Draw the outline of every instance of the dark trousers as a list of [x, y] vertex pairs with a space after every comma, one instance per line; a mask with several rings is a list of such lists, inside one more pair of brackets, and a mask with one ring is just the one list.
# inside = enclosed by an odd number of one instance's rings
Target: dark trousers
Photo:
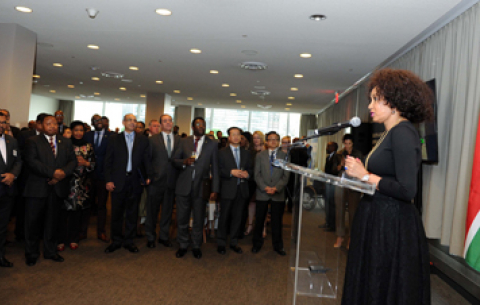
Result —
[[14, 201], [15, 201], [14, 210], [14, 214], [16, 219], [15, 222], [15, 226], [14, 233], [16, 238], [19, 239], [24, 239], [25, 237], [25, 197], [22, 196], [21, 191], [23, 194], [23, 188], [16, 197]]
[[148, 241], [155, 241], [156, 237], [156, 227], [161, 204], [162, 207], [160, 222], [159, 238], [163, 240], [169, 240], [169, 235], [171, 222], [174, 202], [175, 198], [174, 189], [167, 188], [161, 181], [155, 181], [150, 184], [147, 189], [147, 211], [145, 227]]
[[51, 190], [48, 196], [43, 198], [26, 197], [25, 206], [25, 239], [26, 243], [25, 252], [25, 257], [36, 259], [40, 256], [39, 243], [41, 230], [43, 222], [43, 228], [44, 257], [51, 257], [56, 255], [57, 238], [57, 228], [60, 206], [63, 202], [63, 199], [57, 196], [54, 190]]
[[274, 201], [270, 200], [266, 201], [262, 201], [256, 200], [256, 215], [254, 231], [253, 236], [253, 245], [256, 247], [262, 247], [264, 240], [262, 235], [265, 221], [267, 215], [268, 209], [268, 205], [271, 204], [271, 216], [272, 238], [272, 244], [275, 250], [283, 249], [282, 227], [283, 217], [285, 206], [285, 201]]
[[7, 195], [3, 195], [1, 196], [0, 197], [0, 258], [2, 258], [5, 254], [5, 249], [7, 232], [7, 228], [12, 207], [13, 207], [14, 198], [11, 196]]
[[[133, 182], [131, 176], [128, 176], [125, 182], [124, 188], [118, 192], [112, 192], [112, 205], [111, 228], [111, 237], [114, 244], [121, 245], [128, 245], [133, 244], [133, 240], [136, 234], [136, 230], [138, 213], [138, 205], [141, 197], [141, 193], [134, 193]], [[125, 231], [124, 238], [122, 238], [122, 231], [124, 220], [124, 214], [125, 216]]]
[[240, 195], [241, 190], [239, 186], [237, 186], [236, 196], [233, 200], [222, 199], [220, 203], [220, 215], [218, 219], [217, 242], [218, 246], [222, 246], [225, 247], [227, 242], [227, 236], [229, 230], [231, 236], [230, 245], [235, 247], [238, 243], [238, 238], [239, 234], [243, 234], [243, 228], [241, 228], [241, 223], [243, 214], [244, 206], [246, 201], [247, 200]]
[[61, 208], [58, 230], [58, 244], [64, 244], [77, 243], [78, 245], [79, 240], [79, 236], [80, 226], [81, 222], [82, 210], [74, 211], [68, 211]]
[[[90, 196], [92, 199], [92, 204], [95, 204], [95, 199], [96, 197], [97, 210], [98, 214], [97, 219], [97, 233], [98, 235], [106, 233], [106, 226], [107, 210], [106, 205], [108, 198], [108, 192], [106, 189], [106, 184], [105, 180], [94, 179], [92, 184], [92, 188]], [[82, 211], [82, 216], [81, 233], [86, 236], [87, 235], [88, 227], [90, 220], [91, 210], [87, 209]]]
[[192, 192], [187, 196], [177, 196], [176, 204], [177, 208], [177, 219], [178, 227], [177, 240], [181, 248], [186, 249], [189, 245], [189, 238], [188, 231], [191, 212], [193, 211], [193, 219], [192, 236], [193, 248], [199, 249], [203, 242], [203, 226], [206, 210], [206, 201], [200, 197], [194, 197], [193, 184], [192, 182]]
[[336, 222], [335, 195], [335, 186], [326, 183], [325, 188], [325, 203], [326, 223], [328, 228], [335, 230], [336, 226]]

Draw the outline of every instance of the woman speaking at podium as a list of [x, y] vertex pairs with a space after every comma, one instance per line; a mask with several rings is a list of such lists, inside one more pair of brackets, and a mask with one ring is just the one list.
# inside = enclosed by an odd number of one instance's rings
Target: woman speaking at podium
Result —
[[351, 240], [347, 263], [342, 304], [346, 305], [367, 304], [379, 304], [383, 305], [396, 304], [430, 304], [430, 282], [428, 245], [421, 219], [412, 201], [417, 191], [417, 176], [421, 163], [421, 148], [419, 135], [412, 123], [419, 123], [431, 116], [432, 92], [420, 78], [411, 72], [404, 70], [383, 69], [374, 73], [368, 85], [368, 90], [371, 101], [368, 107], [374, 123], [384, 123], [385, 132], [365, 160], [365, 165], [358, 159], [348, 157], [345, 164], [347, 174], [366, 182], [376, 184], [376, 192], [373, 196], [365, 195], [360, 202], [353, 222]]

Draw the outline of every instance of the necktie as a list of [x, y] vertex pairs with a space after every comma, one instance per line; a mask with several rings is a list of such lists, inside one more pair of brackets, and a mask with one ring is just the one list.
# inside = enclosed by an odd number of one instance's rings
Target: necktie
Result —
[[168, 156], [170, 159], [171, 155], [171, 140], [170, 135], [167, 135], [167, 150]]
[[194, 147], [195, 148], [195, 152], [197, 152], [198, 144], [199, 139], [195, 138]]
[[[240, 169], [240, 163], [239, 152], [239, 148], [237, 147], [238, 148], [234, 148], [235, 152], [235, 157], [236, 161], [237, 169]], [[237, 185], [239, 185], [241, 180], [239, 179], [241, 178], [237, 178]]]
[[132, 157], [133, 139], [133, 131], [132, 133], [127, 135], [128, 141], [127, 145], [128, 147], [128, 157], [127, 172], [131, 172], [132, 170]]
[[99, 142], [100, 134], [97, 130], [95, 133], [95, 138], [94, 147], [96, 150], [99, 146]]
[[270, 172], [272, 177], [273, 173], [273, 165], [274, 159], [275, 155], [274, 157], [274, 152], [272, 152], [270, 156]]
[[56, 157], [56, 154], [55, 145], [53, 141], [53, 136], [49, 136], [49, 143], [52, 150], [54, 156]]

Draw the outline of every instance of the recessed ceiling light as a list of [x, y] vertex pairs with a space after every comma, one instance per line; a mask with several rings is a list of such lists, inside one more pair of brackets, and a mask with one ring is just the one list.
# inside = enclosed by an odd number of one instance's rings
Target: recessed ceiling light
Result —
[[142, 95], [144, 94], [140, 95], [141, 98], [145, 98], [146, 96], [147, 95]]
[[99, 46], [91, 44], [87, 46], [89, 49], [98, 50], [99, 48]]
[[292, 106], [292, 103], [288, 103], [285, 105], [289, 106]]
[[72, 89], [76, 87], [73, 85], [67, 85], [69, 86], [67, 87]]
[[62, 67], [64, 66], [60, 63], [53, 63], [53, 66], [58, 67]]
[[240, 100], [236, 100], [236, 103], [242, 103], [242, 101]]
[[301, 74], [295, 74], [294, 77], [297, 78], [303, 78], [303, 75]]
[[56, 91], [54, 90], [50, 90], [51, 93], [56, 93]]
[[21, 6], [17, 6], [16, 8], [15, 6], [15, 10], [16, 10], [23, 13], [31, 13], [34, 11], [30, 8]]
[[221, 85], [223, 86], [221, 87], [229, 87], [229, 84], [225, 83]]
[[291, 109], [289, 108], [285, 108], [286, 111], [289, 111]]
[[199, 49], [194, 49], [196, 48], [190, 50], [190, 52], [194, 54], [199, 54], [203, 52]]
[[120, 87], [119, 90], [124, 91], [128, 90], [124, 87]]
[[217, 74], [220, 73], [216, 70], [210, 70], [210, 73], [213, 74]]
[[298, 88], [293, 87], [289, 90], [294, 91], [298, 91]]
[[38, 75], [34, 74], [33, 77], [34, 78], [40, 78], [40, 75]]
[[170, 10], [166, 9], [156, 9], [155, 12], [159, 15], [164, 16], [168, 16], [172, 15], [172, 12]]
[[187, 101], [188, 100], [192, 101], [194, 99], [191, 97], [187, 97]]
[[130, 66], [129, 69], [132, 70], [137, 71], [140, 69], [138, 67], [134, 66]]
[[94, 92], [94, 95], [98, 95], [97, 96], [101, 94], [97, 92]]
[[295, 97], [288, 97], [289, 100], [295, 100]]
[[235, 93], [230, 93], [230, 96], [234, 97], [238, 95]]
[[117, 101], [121, 100], [118, 98], [113, 99], [116, 101]]
[[327, 17], [324, 15], [318, 14], [314, 14], [316, 15], [312, 15], [308, 18], [315, 21], [321, 21], [326, 19]]
[[99, 81], [100, 79], [97, 77], [92, 77], [91, 79], [95, 81]]
[[202, 103], [198, 103], [198, 105], [201, 105], [199, 106], [204, 105]]
[[241, 105], [241, 108], [246, 108], [246, 106], [245, 105]]
[[163, 84], [163, 81], [159, 80], [157, 80], [156, 83], [159, 84]]
[[75, 96], [76, 99], [80, 99], [80, 96]]
[[173, 92], [179, 94], [177, 93], [181, 93], [181, 91], [179, 90], [173, 90]]
[[304, 53], [300, 54], [300, 57], [303, 58], [311, 58], [312, 56], [312, 54], [308, 53]]

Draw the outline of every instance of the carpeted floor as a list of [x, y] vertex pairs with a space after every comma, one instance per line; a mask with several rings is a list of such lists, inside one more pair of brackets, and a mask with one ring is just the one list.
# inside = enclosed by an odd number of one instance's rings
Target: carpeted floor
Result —
[[[26, 267], [24, 257], [24, 243], [12, 242], [7, 247], [7, 258], [15, 264], [14, 268], [0, 268], [0, 304], [48, 304], [193, 304], [197, 305], [208, 304], [290, 304], [292, 294], [288, 292], [289, 267], [291, 214], [284, 214], [284, 239], [287, 256], [282, 258], [272, 250], [270, 232], [260, 253], [256, 254], [251, 253], [251, 235], [239, 242], [245, 253], [239, 255], [230, 251], [224, 256], [217, 253], [215, 239], [209, 239], [203, 246], [203, 258], [199, 260], [195, 259], [190, 252], [182, 259], [175, 258], [176, 245], [172, 248], [158, 246], [154, 249], [147, 248], [145, 238], [135, 240], [140, 252], [134, 255], [123, 248], [109, 255], [104, 253], [107, 244], [95, 239], [95, 229], [96, 219], [92, 218], [88, 239], [81, 242], [79, 250], [73, 251], [68, 248], [60, 254], [66, 259], [62, 264], [41, 258], [35, 267]], [[326, 233], [316, 227], [323, 222], [323, 215], [318, 209], [305, 213], [304, 223], [305, 229], [302, 240], [305, 249], [325, 249], [318, 251], [332, 264], [338, 266], [337, 285], [337, 295], [335, 299], [304, 297], [299, 297], [297, 304], [340, 304], [346, 258], [348, 251], [344, 248], [335, 250], [332, 246], [335, 241], [334, 233]], [[468, 304], [465, 300], [440, 279], [436, 275], [432, 275], [432, 304]], [[13, 240], [13, 223], [10, 223], [8, 239]]]

